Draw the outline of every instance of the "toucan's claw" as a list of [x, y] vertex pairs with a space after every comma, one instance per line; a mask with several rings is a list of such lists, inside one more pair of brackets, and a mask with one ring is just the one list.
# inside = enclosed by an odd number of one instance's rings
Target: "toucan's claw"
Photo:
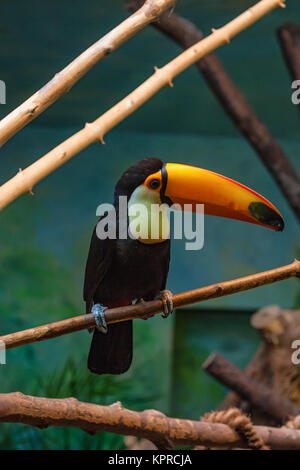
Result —
[[159, 297], [162, 301], [163, 305], [163, 311], [164, 313], [162, 315], [163, 318], [168, 318], [168, 317], [173, 311], [173, 294], [168, 290], [163, 290], [162, 292], [161, 290]]
[[106, 334], [108, 330], [108, 328], [106, 322], [104, 313], [107, 308], [107, 307], [103, 305], [98, 303], [99, 304], [94, 304], [91, 310], [94, 316], [96, 324], [96, 327], [101, 333]]

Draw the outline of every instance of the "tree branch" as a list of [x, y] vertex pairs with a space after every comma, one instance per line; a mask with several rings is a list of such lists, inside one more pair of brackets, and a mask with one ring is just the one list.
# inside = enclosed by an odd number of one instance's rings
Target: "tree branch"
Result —
[[[224, 296], [247, 290], [293, 277], [300, 276], [300, 261], [296, 260], [288, 265], [233, 280], [227, 281], [174, 295], [173, 300], [174, 308], [177, 308], [210, 299]], [[5, 344], [6, 349], [11, 349], [20, 346], [61, 336], [85, 329], [96, 327], [94, 315], [92, 314], [82, 315], [18, 332], [9, 334], [0, 337], [0, 341]], [[105, 317], [107, 324], [119, 322], [137, 318], [146, 319], [162, 311], [162, 304], [161, 300], [154, 300], [152, 301], [144, 302], [129, 306], [113, 308], [105, 310]]]
[[205, 55], [222, 45], [227, 44], [232, 38], [278, 6], [284, 6], [284, 0], [262, 0], [219, 29], [213, 31], [210, 35], [188, 49], [160, 69], [156, 68], [154, 74], [126, 97], [93, 122], [87, 123], [85, 127], [49, 152], [24, 170], [20, 170], [16, 175], [0, 187], [0, 210], [5, 207], [23, 193], [27, 192], [32, 193], [33, 186], [89, 145], [98, 141], [102, 142], [105, 134], [131, 114], [154, 95], [162, 88], [168, 85], [172, 86], [172, 80], [178, 75]]
[[277, 32], [284, 59], [291, 76], [292, 80], [300, 80], [300, 27], [293, 23], [286, 23], [279, 28]]
[[203, 369], [209, 374], [215, 378], [224, 385], [237, 393], [241, 398], [245, 399], [253, 405], [269, 415], [281, 424], [285, 423], [290, 417], [300, 415], [300, 408], [295, 405], [285, 397], [282, 396], [273, 391], [268, 387], [252, 378], [218, 353], [211, 354], [203, 365]]
[[[211, 53], [207, 55], [195, 64], [229, 117], [255, 150], [263, 163], [275, 180], [299, 220], [300, 220], [300, 181], [299, 177], [279, 143], [273, 136], [265, 124], [264, 124], [233, 81], [216, 55]], [[203, 38], [203, 34], [192, 22], [173, 13], [165, 13], [151, 25], [172, 39], [185, 49], [190, 47]], [[291, 40], [289, 36], [285, 41], [290, 53], [290, 63], [297, 64], [298, 77], [300, 80], [300, 31], [297, 43], [294, 39], [294, 48], [291, 47]], [[133, 12], [143, 4], [143, 0], [129, 0], [127, 6]], [[283, 35], [287, 36], [288, 32], [286, 30]]]
[[15, 134], [44, 111], [62, 96], [68, 92], [73, 86], [81, 78], [93, 67], [101, 60], [124, 43], [148, 24], [155, 19], [166, 9], [173, 5], [178, 0], [146, 0], [138, 11], [96, 42], [58, 73], [43, 87], [12, 112], [0, 121], [0, 147], [6, 142]]
[[[251, 324], [262, 338], [262, 342], [246, 367], [244, 372], [249, 376], [265, 386], [270, 390], [278, 395], [286, 398], [300, 408], [300, 365], [293, 364], [292, 357], [292, 343], [300, 338], [300, 309], [295, 309], [289, 310], [281, 309], [276, 305], [270, 305], [262, 308], [251, 317]], [[276, 421], [257, 408], [253, 406], [234, 392], [230, 392], [222, 402], [218, 409], [225, 409], [233, 407], [237, 407], [247, 413], [251, 414], [252, 420], [257, 424], [274, 425]]]
[[[130, 435], [148, 439], [154, 442], [167, 439], [175, 445], [202, 445], [210, 447], [231, 448], [247, 448], [247, 444], [242, 440], [237, 432], [227, 425], [181, 419], [169, 418], [155, 410], [148, 410], [137, 412], [126, 409], [119, 403], [109, 406], [103, 406], [81, 402], [74, 398], [52, 399], [28, 396], [18, 392], [7, 394], [0, 394], [0, 422], [22, 423], [43, 428], [51, 426], [76, 427], [89, 433], [110, 432], [125, 435]], [[300, 450], [300, 431], [287, 428], [274, 428], [262, 426], [254, 426], [254, 429], [267, 445], [273, 449]]]

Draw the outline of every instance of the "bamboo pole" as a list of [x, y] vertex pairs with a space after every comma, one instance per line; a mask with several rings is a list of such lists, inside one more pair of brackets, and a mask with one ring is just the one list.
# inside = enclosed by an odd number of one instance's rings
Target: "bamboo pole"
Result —
[[[90, 433], [109, 432], [125, 435], [130, 435], [148, 439], [154, 442], [166, 441], [166, 439], [174, 445], [203, 445], [209, 447], [232, 448], [248, 448], [247, 444], [234, 429], [225, 424], [170, 418], [155, 410], [145, 410], [141, 412], [137, 412], [124, 408], [120, 402], [107, 406], [81, 402], [74, 398], [56, 399], [29, 396], [16, 392], [7, 394], [0, 394], [0, 422], [22, 423], [42, 428], [53, 426], [74, 427]], [[288, 428], [280, 428], [261, 426], [253, 426], [254, 431], [270, 449], [300, 450], [300, 431]]]
[[44, 111], [62, 96], [68, 92], [73, 86], [77, 82], [94, 66], [151, 22], [158, 18], [162, 12], [173, 5], [178, 0], [147, 0], [143, 6], [136, 12], [96, 42], [58, 73], [44, 86], [22, 104], [0, 121], [0, 147], [6, 142], [15, 134]]
[[[288, 265], [244, 277], [207, 286], [178, 294], [173, 296], [173, 301], [174, 309], [202, 301], [220, 297], [251, 289], [300, 275], [300, 261], [294, 259], [294, 262]], [[0, 343], [4, 344], [6, 349], [10, 349], [29, 344], [61, 336], [85, 329], [95, 327], [95, 320], [94, 315], [90, 313], [25, 330], [0, 337]], [[162, 311], [162, 304], [161, 300], [151, 300], [153, 301], [143, 302], [133, 305], [113, 308], [105, 310], [105, 317], [107, 324], [115, 323], [137, 318], [146, 319]]]
[[94, 121], [86, 124], [84, 128], [70, 137], [24, 170], [20, 170], [16, 175], [0, 187], [0, 210], [5, 207], [23, 193], [27, 192], [31, 193], [34, 185], [66, 162], [89, 145], [97, 141], [103, 142], [104, 135], [110, 130], [131, 114], [162, 88], [168, 85], [172, 86], [172, 80], [178, 75], [205, 55], [222, 45], [229, 43], [230, 39], [254, 23], [259, 19], [278, 6], [285, 7], [285, 0], [262, 0], [252, 7], [219, 29], [214, 29], [210, 35], [180, 54], [170, 62], [160, 69], [156, 67], [153, 75], [126, 97]]

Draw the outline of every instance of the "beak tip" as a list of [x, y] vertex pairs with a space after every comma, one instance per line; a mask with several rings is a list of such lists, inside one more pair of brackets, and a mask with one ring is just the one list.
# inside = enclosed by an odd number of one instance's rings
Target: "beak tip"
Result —
[[254, 202], [249, 205], [248, 209], [251, 215], [259, 222], [270, 227], [277, 231], [282, 232], [285, 226], [284, 221], [281, 215], [272, 208], [266, 204], [261, 202]]
[[281, 232], [283, 231], [285, 226], [284, 221], [281, 217], [276, 224], [275, 227], [277, 231]]

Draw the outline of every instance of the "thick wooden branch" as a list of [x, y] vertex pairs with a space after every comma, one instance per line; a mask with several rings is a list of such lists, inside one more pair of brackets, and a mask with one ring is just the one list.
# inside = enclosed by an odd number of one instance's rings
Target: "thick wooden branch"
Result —
[[[300, 338], [300, 309], [289, 310], [281, 309], [275, 305], [270, 305], [261, 309], [251, 317], [251, 324], [262, 338], [262, 343], [250, 361], [245, 369], [245, 373], [256, 381], [264, 385], [278, 396], [284, 397], [300, 408], [300, 364], [293, 363], [292, 356], [293, 351], [292, 344]], [[251, 415], [252, 421], [256, 424], [273, 425], [279, 422], [246, 400], [235, 392], [230, 392], [220, 406], [220, 409], [226, 409], [234, 406]]]
[[218, 353], [214, 353], [207, 359], [203, 365], [203, 369], [228, 388], [237, 393], [242, 398], [251, 403], [251, 405], [258, 408], [276, 420], [278, 423], [283, 424], [292, 416], [300, 415], [300, 408], [295, 405], [285, 397], [276, 393], [263, 384], [255, 380]]
[[[264, 124], [233, 81], [216, 55], [211, 53], [207, 55], [195, 64], [227, 114], [252, 146], [265, 166], [272, 175], [286, 198], [298, 219], [300, 220], [300, 181], [299, 177], [279, 143], [273, 136], [265, 124]], [[168, 36], [185, 49], [190, 47], [202, 39], [203, 34], [192, 22], [173, 13], [164, 13], [152, 26]], [[294, 24], [293, 35], [290, 26], [281, 27], [282, 47], [286, 52], [286, 56], [289, 64], [293, 64], [294, 78], [297, 74], [300, 80], [300, 31], [298, 27], [296, 36]], [[130, 10], [135, 11], [143, 4], [143, 0], [129, 0], [127, 5]]]
[[[0, 394], [0, 422], [22, 423], [43, 428], [50, 426], [75, 427], [92, 434], [100, 432], [111, 432], [124, 435], [130, 435], [145, 438], [154, 442], [167, 439], [176, 445], [203, 445], [208, 447], [241, 448], [248, 448], [245, 443], [236, 432], [227, 425], [181, 419], [169, 418], [155, 410], [148, 410], [137, 412], [126, 409], [119, 403], [109, 406], [103, 406], [81, 402], [74, 398], [52, 399], [28, 396], [18, 392], [7, 394]], [[300, 450], [300, 431], [287, 428], [274, 428], [255, 425], [254, 429], [268, 446], [273, 449]]]
[[[202, 301], [220, 297], [251, 289], [300, 275], [300, 261], [296, 260], [288, 265], [248, 276], [215, 284], [174, 295], [173, 299], [174, 309]], [[61, 336], [85, 329], [95, 327], [95, 320], [93, 314], [86, 314], [40, 326], [0, 337], [0, 341], [5, 344], [6, 349], [11, 349], [20, 346]], [[105, 317], [107, 324], [125, 321], [131, 319], [146, 319], [162, 311], [162, 304], [161, 300], [148, 301], [129, 306], [113, 308], [105, 310]]]
[[0, 187], [0, 209], [2, 209], [22, 194], [26, 192], [32, 193], [32, 189], [37, 183], [66, 162], [79, 152], [94, 142], [103, 141], [103, 136], [137, 109], [165, 86], [172, 85], [172, 80], [181, 73], [204, 56], [220, 46], [228, 43], [232, 38], [278, 6], [284, 6], [284, 0], [262, 0], [221, 28], [213, 31], [211, 35], [203, 39], [179, 55], [161, 69], [155, 68], [155, 73], [126, 97], [93, 122], [87, 123], [85, 127], [49, 152], [24, 170], [20, 170], [16, 175]]
[[280, 44], [281, 45], [282, 53], [288, 69], [290, 72], [292, 80], [300, 80], [300, 27], [293, 23], [286, 23], [278, 29], [277, 33]]
[[44, 86], [7, 116], [0, 121], [0, 147], [6, 142], [15, 134], [49, 107], [57, 100], [71, 89], [75, 83], [81, 79], [88, 71], [109, 54], [120, 46], [152, 21], [156, 19], [162, 12], [174, 4], [178, 0], [147, 0], [138, 11], [96, 42], [58, 73]]

